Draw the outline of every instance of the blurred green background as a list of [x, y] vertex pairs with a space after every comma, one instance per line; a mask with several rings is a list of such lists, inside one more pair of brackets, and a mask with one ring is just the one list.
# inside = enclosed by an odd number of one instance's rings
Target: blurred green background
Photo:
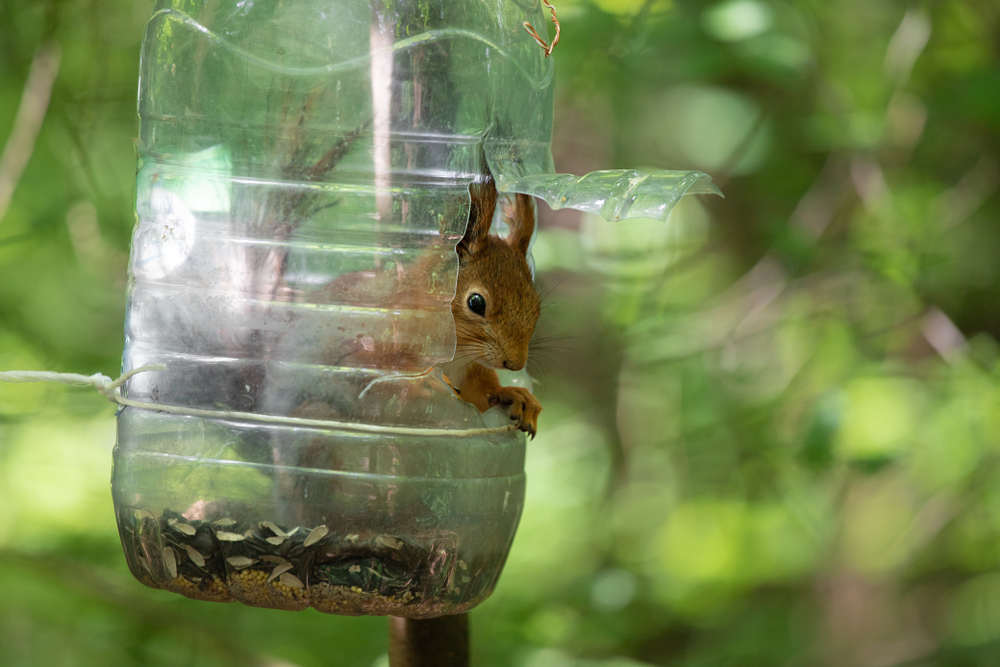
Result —
[[[528, 453], [528, 500], [513, 551], [496, 593], [471, 614], [476, 667], [614, 667], [723, 665], [952, 666], [994, 665], [1000, 652], [1000, 8], [996, 0], [597, 0], [558, 3], [564, 36], [557, 49], [556, 166], [563, 173], [617, 167], [698, 168], [710, 173], [727, 198], [686, 198], [667, 224], [637, 220], [614, 225], [572, 212], [543, 210], [535, 255], [545, 304], [536, 366], [545, 413]], [[126, 571], [114, 524], [108, 485], [114, 409], [94, 392], [48, 385], [0, 385], [0, 664], [7, 666], [143, 665], [386, 666], [386, 622], [194, 602], [141, 586]], [[22, 177], [10, 160], [0, 165], [0, 368], [117, 374], [123, 342], [125, 271], [133, 215], [138, 47], [150, 0], [0, 0], [0, 142], [8, 139], [38, 45], [55, 41], [62, 55], [48, 110]], [[8, 206], [2, 188], [17, 182]]]

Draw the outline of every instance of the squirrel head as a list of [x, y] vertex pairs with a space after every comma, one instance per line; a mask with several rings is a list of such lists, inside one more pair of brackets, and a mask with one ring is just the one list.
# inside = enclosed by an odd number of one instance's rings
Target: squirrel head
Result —
[[455, 358], [479, 362], [489, 367], [521, 370], [527, 363], [529, 344], [540, 313], [540, 299], [534, 286], [527, 258], [528, 247], [535, 227], [534, 207], [529, 195], [517, 194], [512, 205], [503, 209], [504, 219], [511, 232], [505, 239], [490, 233], [498, 196], [493, 177], [485, 175], [469, 186], [472, 202], [467, 229], [457, 248], [459, 263], [457, 290], [451, 307], [456, 326], [458, 348]]

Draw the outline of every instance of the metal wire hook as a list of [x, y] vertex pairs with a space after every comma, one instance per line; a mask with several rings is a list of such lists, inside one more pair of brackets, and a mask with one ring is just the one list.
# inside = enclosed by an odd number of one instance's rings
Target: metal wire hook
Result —
[[546, 0], [541, 0], [542, 4], [546, 7], [550, 9], [552, 20], [555, 26], [556, 32], [551, 44], [548, 44], [538, 33], [528, 21], [523, 22], [523, 26], [526, 30], [544, 50], [546, 58], [550, 56], [553, 50], [560, 40], [560, 32], [561, 30], [555, 7]]

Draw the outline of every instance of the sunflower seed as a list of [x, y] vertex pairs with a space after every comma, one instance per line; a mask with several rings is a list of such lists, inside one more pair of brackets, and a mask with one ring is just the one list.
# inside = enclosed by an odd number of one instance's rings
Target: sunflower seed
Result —
[[265, 521], [260, 524], [261, 526], [270, 530], [276, 536], [284, 538], [288, 537], [288, 533], [285, 532], [281, 529], [275, 524], [269, 521]]
[[185, 545], [185, 549], [188, 556], [191, 561], [197, 566], [201, 568], [205, 567], [205, 559], [202, 554], [189, 545]]
[[234, 557], [227, 558], [227, 562], [235, 568], [238, 569], [244, 569], [258, 562], [254, 559], [242, 556], [236, 556]]
[[308, 547], [320, 541], [329, 533], [329, 529], [324, 525], [320, 525], [312, 530], [303, 542], [303, 546]]
[[467, 569], [467, 565], [464, 560], [458, 560], [458, 564], [459, 566], [462, 570], [466, 570]]
[[376, 538], [377, 542], [389, 548], [398, 550], [403, 544], [402, 541], [387, 535], [381, 535]]
[[354, 565], [349, 568], [349, 573], [356, 573], [360, 572], [361, 568], [359, 565]]
[[282, 564], [287, 563], [287, 560], [279, 556], [267, 554], [265, 555], [261, 555], [260, 557], [263, 561], [276, 564]]
[[221, 541], [235, 542], [244, 540], [247, 538], [241, 534], [223, 531], [218, 531], [215, 536]]
[[177, 522], [173, 527], [178, 531], [187, 536], [192, 536], [196, 534], [196, 528], [187, 523], [183, 523]]
[[168, 526], [172, 527], [176, 524], [178, 520], [175, 518], [169, 518], [167, 522]]
[[355, 541], [359, 538], [359, 534], [348, 534], [345, 538], [349, 541]]
[[303, 582], [296, 576], [288, 572], [280, 575], [279, 580], [280, 583], [291, 588], [304, 588]]
[[177, 577], [177, 569], [176, 556], [172, 548], [168, 547], [164, 547], [162, 553], [164, 564], [172, 580]]
[[266, 581], [266, 583], [270, 583], [285, 573], [294, 568], [294, 565], [286, 562], [275, 567], [271, 574]]
[[213, 522], [214, 525], [221, 527], [229, 527], [236, 524], [236, 521], [230, 518], [224, 518]]
[[276, 536], [267, 538], [266, 537], [266, 541], [271, 544], [276, 546], [280, 545], [284, 542], [286, 538], [281, 536]]

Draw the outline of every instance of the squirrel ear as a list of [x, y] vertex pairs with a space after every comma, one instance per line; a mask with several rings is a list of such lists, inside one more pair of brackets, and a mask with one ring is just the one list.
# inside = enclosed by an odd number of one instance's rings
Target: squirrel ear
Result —
[[531, 195], [516, 193], [513, 205], [505, 205], [503, 211], [505, 221], [511, 230], [505, 241], [519, 253], [526, 256], [535, 227], [535, 210]]
[[482, 176], [470, 185], [471, 204], [468, 223], [464, 235], [457, 248], [460, 253], [476, 254], [484, 249], [487, 241], [496, 208], [498, 194], [493, 177], [487, 174]]

